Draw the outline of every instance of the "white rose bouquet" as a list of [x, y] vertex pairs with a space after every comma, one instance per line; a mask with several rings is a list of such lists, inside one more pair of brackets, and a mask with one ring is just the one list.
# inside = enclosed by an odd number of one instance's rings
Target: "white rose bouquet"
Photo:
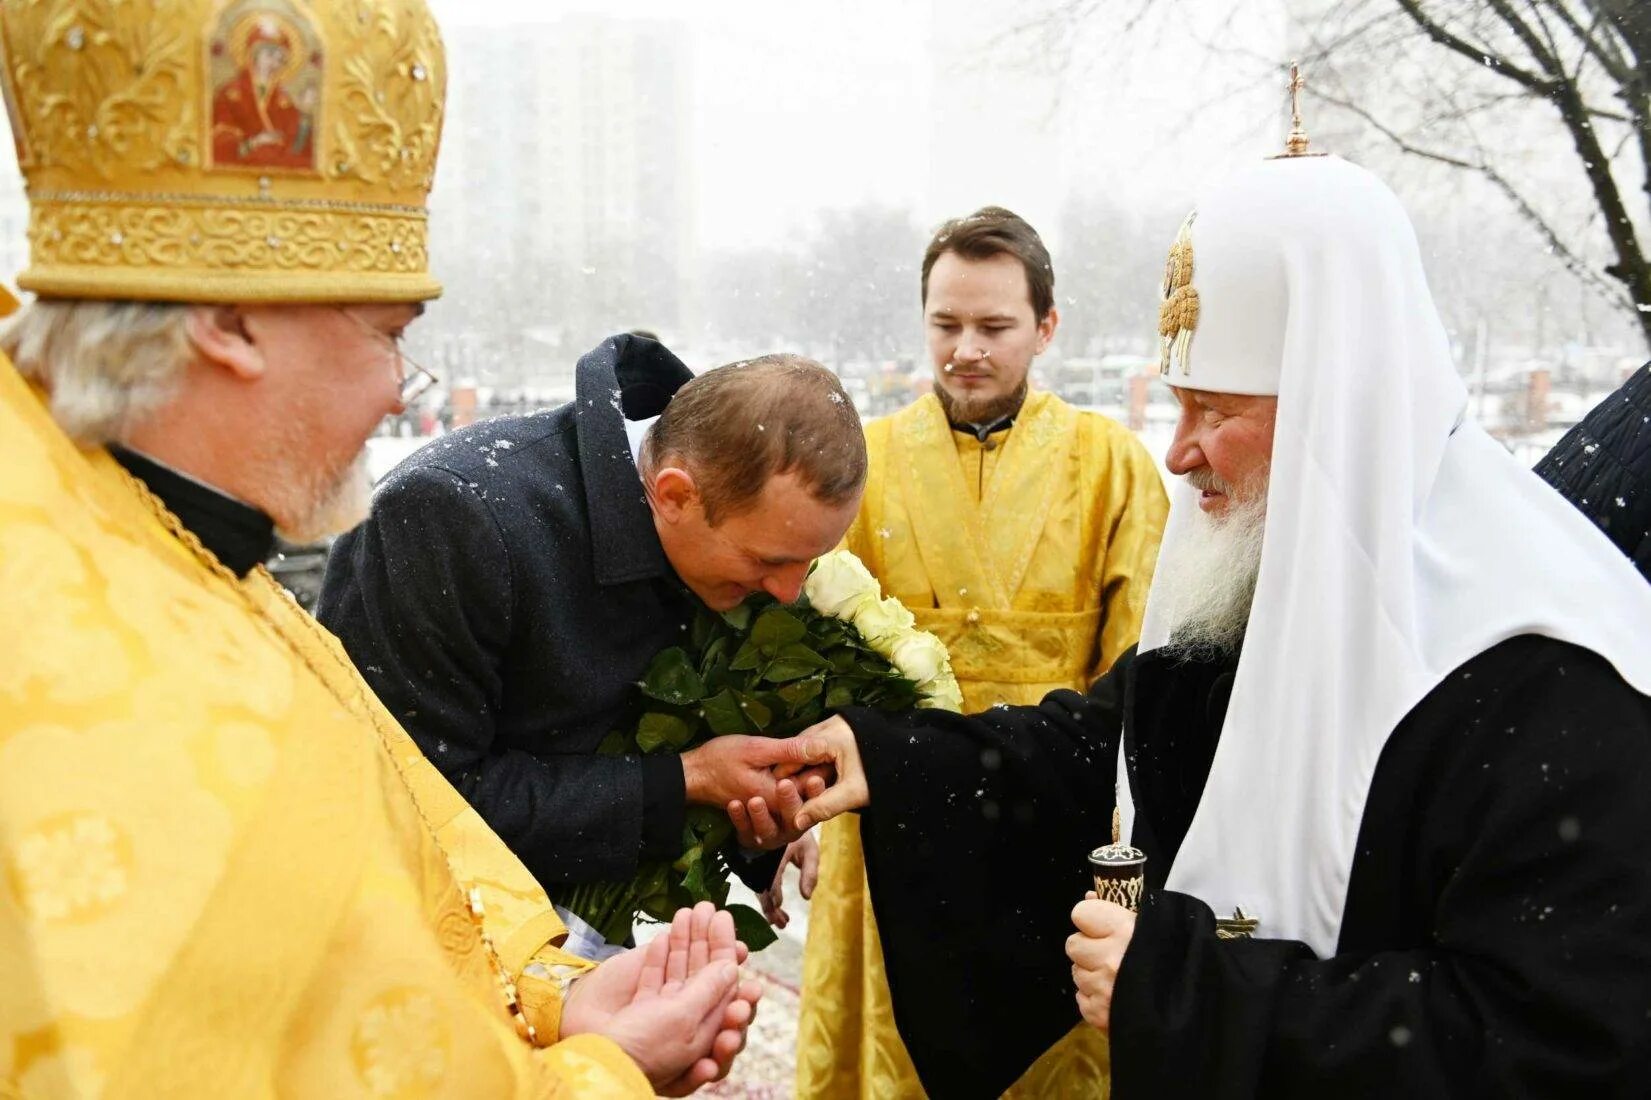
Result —
[[[859, 705], [892, 711], [920, 707], [961, 710], [962, 698], [943, 643], [916, 628], [912, 614], [896, 600], [882, 597], [877, 581], [853, 554], [839, 550], [815, 561], [798, 603], [784, 606], [767, 597], [754, 597], [726, 615], [703, 610], [694, 622], [688, 645], [668, 648], [655, 657], [641, 682], [644, 710], [632, 728], [611, 733], [599, 751], [614, 754], [681, 753], [721, 734], [752, 733], [783, 737], [802, 731], [840, 708]], [[578, 886], [556, 900], [612, 943], [623, 942], [638, 914], [662, 921], [703, 899], [724, 906], [728, 891], [728, 848], [733, 842], [733, 827], [721, 810], [689, 807], [679, 859], [644, 864], [630, 881]], [[739, 936], [754, 950], [773, 942], [774, 935], [760, 915], [746, 906], [731, 906]]]

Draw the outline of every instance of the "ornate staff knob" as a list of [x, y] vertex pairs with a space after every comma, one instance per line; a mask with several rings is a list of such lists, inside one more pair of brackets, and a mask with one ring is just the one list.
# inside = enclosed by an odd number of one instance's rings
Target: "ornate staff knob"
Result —
[[1144, 872], [1147, 856], [1141, 850], [1124, 844], [1114, 843], [1093, 850], [1088, 857], [1097, 896], [1102, 900], [1115, 903], [1133, 912], [1138, 912], [1144, 889]]

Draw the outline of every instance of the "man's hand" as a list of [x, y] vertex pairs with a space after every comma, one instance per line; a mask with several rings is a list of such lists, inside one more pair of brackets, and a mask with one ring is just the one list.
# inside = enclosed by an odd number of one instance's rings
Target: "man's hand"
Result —
[[1072, 919], [1078, 930], [1066, 942], [1066, 953], [1073, 963], [1072, 976], [1077, 988], [1077, 1004], [1084, 1019], [1103, 1033], [1110, 1033], [1110, 1007], [1118, 971], [1133, 934], [1136, 918], [1134, 914], [1115, 904], [1097, 899], [1092, 890], [1073, 910]]
[[[806, 798], [824, 791], [827, 773], [822, 769], [809, 767], [796, 740], [743, 735], [721, 735], [681, 756], [687, 800], [691, 803], [720, 806], [729, 814], [742, 847], [770, 849], [781, 847], [797, 839], [804, 830], [791, 828], [790, 822]], [[786, 779], [777, 779], [774, 768], [783, 768]]]
[[[775, 785], [775, 803], [772, 807], [760, 796], [741, 802], [732, 800], [725, 809], [735, 829], [740, 845], [748, 849], [769, 850], [793, 843], [803, 835], [803, 831], [794, 828], [792, 824], [804, 804], [805, 797], [816, 797], [826, 790], [827, 780], [814, 769], [794, 779], [780, 778]], [[797, 781], [803, 784], [802, 791], [798, 790]]]
[[784, 775], [787, 767], [804, 767], [827, 770], [835, 775], [835, 780], [829, 788], [817, 794], [812, 794], [791, 820], [799, 834], [818, 824], [850, 811], [869, 806], [869, 790], [853, 729], [839, 716], [834, 716], [798, 734], [787, 743], [797, 744], [795, 764], [778, 766], [777, 773]]
[[660, 935], [647, 946], [612, 958], [573, 983], [563, 1009], [562, 1036], [591, 1032], [611, 1038], [631, 1057], [662, 1096], [685, 1096], [708, 1082], [723, 1078], [743, 1045], [761, 990], [759, 984], [739, 981], [737, 964], [745, 958], [745, 949], [735, 938], [732, 917], [707, 903], [677, 913], [669, 933]]
[[817, 883], [819, 864], [819, 848], [814, 836], [810, 833], [788, 846], [769, 889], [759, 896], [764, 917], [776, 928], [786, 928], [790, 918], [784, 909], [784, 878], [787, 867], [794, 863], [799, 869], [799, 891], [803, 899], [810, 899]]

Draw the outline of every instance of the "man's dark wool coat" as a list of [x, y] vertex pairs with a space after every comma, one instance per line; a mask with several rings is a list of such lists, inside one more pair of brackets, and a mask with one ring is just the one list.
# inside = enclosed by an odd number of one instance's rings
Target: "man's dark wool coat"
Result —
[[[400, 463], [375, 493], [370, 519], [334, 544], [316, 614], [338, 636], [371, 687], [428, 756], [545, 886], [629, 877], [641, 859], [679, 856], [685, 812], [683, 774], [678, 757], [614, 757], [595, 753], [604, 736], [641, 713], [637, 683], [658, 651], [680, 642], [699, 605], [673, 572], [660, 544], [627, 441], [624, 420], [656, 416], [692, 373], [653, 340], [623, 334], [606, 341], [578, 361], [574, 402], [546, 413], [488, 420], [445, 435]], [[758, 889], [765, 888], [776, 864], [770, 859], [734, 864]]]
[[1651, 364], [1645, 365], [1571, 429], [1536, 467], [1536, 472], [1600, 527], [1651, 581]]

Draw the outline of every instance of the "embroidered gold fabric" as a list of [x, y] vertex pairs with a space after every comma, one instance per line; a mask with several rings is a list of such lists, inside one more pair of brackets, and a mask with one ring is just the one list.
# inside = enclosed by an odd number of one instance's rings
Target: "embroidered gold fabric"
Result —
[[417, 301], [440, 294], [427, 269], [426, 209], [443, 119], [445, 64], [438, 30], [421, 0], [153, 0], [9, 0], [0, 10], [5, 49], [3, 89], [31, 202], [31, 264], [18, 283], [45, 296], [207, 301]]
[[[1052, 689], [1085, 687], [1136, 640], [1168, 503], [1158, 473], [1141, 444], [1122, 426], [1040, 392], [1030, 396], [1008, 438], [988, 449], [968, 433], [953, 433], [932, 395], [866, 428], [870, 466], [865, 497], [845, 542], [928, 629], [948, 643], [968, 711], [1035, 702]], [[895, 1027], [877, 931], [868, 898], [857, 822], [845, 816], [821, 829], [821, 877], [812, 902], [799, 1033], [798, 1097], [821, 1100], [922, 1096], [923, 1092]], [[1106, 1096], [1108, 1058], [1105, 1037], [1081, 1024], [1034, 1065], [1008, 1095], [1017, 1097]], [[1005, 975], [1005, 996], [1012, 996], [1012, 976]]]
[[[536, 1048], [518, 1037], [482, 936], [491, 942], [542, 1043], [557, 1040], [560, 1003], [520, 975], [531, 967], [578, 965], [555, 947], [566, 933], [530, 875], [418, 753], [343, 658], [342, 650], [260, 569], [241, 582], [205, 561], [105, 452], [76, 450], [8, 363], [0, 366], [0, 620], [9, 624], [0, 667], [0, 974], [0, 1095], [91, 1096], [648, 1096], [646, 1081], [614, 1044], [587, 1036]], [[486, 904], [479, 926], [466, 895], [474, 889]]]

